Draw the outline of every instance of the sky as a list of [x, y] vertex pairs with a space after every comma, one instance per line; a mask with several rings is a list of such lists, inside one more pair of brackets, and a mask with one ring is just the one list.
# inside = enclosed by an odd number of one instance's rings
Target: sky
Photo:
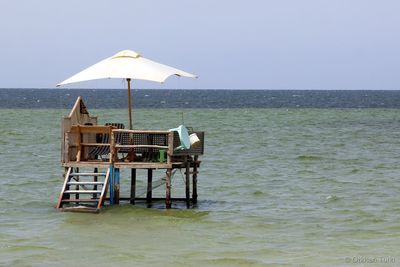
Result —
[[[242, 89], [400, 89], [400, 0], [207, 0], [195, 1], [173, 0], [118, 0], [71, 0], [65, 1], [43, 0], [0, 0], [0, 88], [54, 88], [56, 84], [85, 68], [124, 49], [133, 50], [150, 59], [198, 75], [198, 79], [171, 77], [163, 84], [144, 81], [134, 81], [133, 88]], [[126, 88], [123, 80], [98, 80], [71, 85], [67, 88]]]

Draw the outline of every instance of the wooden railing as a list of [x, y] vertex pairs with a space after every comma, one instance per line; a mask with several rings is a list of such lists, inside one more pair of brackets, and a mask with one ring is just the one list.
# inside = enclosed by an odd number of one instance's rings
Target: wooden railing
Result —
[[[166, 160], [167, 164], [171, 164], [171, 157], [173, 153], [173, 138], [174, 136], [172, 132], [167, 131], [145, 130], [135, 130], [117, 129], [113, 129], [111, 137], [111, 156], [115, 162], [120, 160], [117, 156], [120, 152], [129, 154], [125, 159], [129, 162], [136, 161], [136, 154], [142, 154], [141, 161], [149, 161], [145, 159], [144, 154], [150, 154], [150, 157], [156, 155], [160, 155], [160, 151], [165, 151], [167, 156], [166, 155]], [[133, 153], [133, 157], [129, 156]]]
[[[130, 162], [139, 161], [147, 161], [151, 158], [153, 160], [155, 155], [161, 158], [160, 153], [166, 152], [165, 160], [167, 164], [171, 164], [171, 157], [173, 153], [174, 137], [173, 132], [166, 131], [144, 130], [134, 130], [116, 129], [111, 126], [92, 126], [74, 125], [67, 134], [68, 146], [68, 157], [69, 161], [74, 161], [78, 162], [92, 160], [96, 160], [90, 156], [90, 152], [84, 148], [91, 147], [109, 147], [109, 155], [108, 160], [110, 163], [120, 161]], [[100, 137], [99, 136], [108, 135], [108, 141], [104, 142], [105, 137], [102, 142], [95, 141]], [[128, 154], [122, 159], [117, 156], [120, 154]]]
[[[106, 134], [111, 135], [113, 127], [111, 126], [89, 126], [75, 125], [77, 126], [72, 126], [68, 134], [69, 134], [68, 139], [71, 143], [70, 143], [69, 147], [77, 147], [76, 156], [76, 161], [79, 162], [84, 158], [84, 147], [89, 147], [106, 146], [111, 147], [111, 143], [100, 143], [96, 142], [96, 134]], [[75, 143], [73, 140], [75, 139]], [[71, 137], [73, 136], [76, 138]], [[111, 157], [110, 160], [111, 163]]]

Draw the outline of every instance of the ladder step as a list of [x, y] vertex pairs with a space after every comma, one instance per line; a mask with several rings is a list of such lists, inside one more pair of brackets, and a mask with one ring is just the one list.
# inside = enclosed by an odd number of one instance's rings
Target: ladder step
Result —
[[63, 193], [67, 194], [99, 194], [102, 192], [99, 190], [68, 190]]
[[99, 213], [100, 210], [96, 208], [84, 207], [78, 206], [76, 207], [66, 207], [61, 209], [62, 211], [79, 212], [86, 212], [95, 213]]
[[66, 184], [71, 185], [103, 185], [104, 183], [105, 182], [101, 182], [85, 181], [71, 181]]
[[98, 199], [65, 199], [61, 201], [67, 203], [80, 202], [97, 202], [100, 200]]
[[70, 176], [106, 176], [106, 173], [87, 173], [81, 172], [83, 173], [71, 173]]

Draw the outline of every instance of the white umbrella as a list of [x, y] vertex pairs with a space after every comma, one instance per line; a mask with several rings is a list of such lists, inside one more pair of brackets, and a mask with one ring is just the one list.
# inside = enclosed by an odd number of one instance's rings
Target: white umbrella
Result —
[[111, 57], [105, 59], [89, 67], [69, 78], [58, 84], [57, 87], [63, 85], [84, 81], [109, 78], [121, 78], [126, 79], [128, 84], [129, 128], [132, 129], [131, 100], [130, 85], [131, 79], [138, 79], [158, 82], [162, 83], [170, 76], [174, 75], [195, 78], [196, 76], [178, 69], [152, 61], [143, 57], [139, 54], [130, 50], [123, 50]]

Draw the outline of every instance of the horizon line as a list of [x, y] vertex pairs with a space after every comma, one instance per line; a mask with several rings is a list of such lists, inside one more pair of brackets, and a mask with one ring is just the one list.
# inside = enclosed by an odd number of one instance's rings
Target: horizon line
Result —
[[[317, 89], [305, 88], [285, 88], [281, 89], [273, 88], [201, 88], [203, 89], [197, 88], [155, 88], [135, 88], [131, 90], [192, 90], [229, 90], [233, 91], [237, 90], [248, 91], [275, 91], [279, 90], [286, 91], [284, 90], [290, 91], [288, 90], [297, 91], [295, 90], [302, 91], [396, 91], [400, 90], [400, 89], [390, 89], [384, 88], [380, 89], [366, 88], [356, 88], [358, 89], [350, 88], [321, 88]], [[75, 88], [61, 87], [63, 88], [57, 87], [0, 87], [0, 90], [9, 89], [21, 90], [25, 89], [32, 90], [58, 90], [62, 89], [73, 90], [126, 90], [126, 88]]]

